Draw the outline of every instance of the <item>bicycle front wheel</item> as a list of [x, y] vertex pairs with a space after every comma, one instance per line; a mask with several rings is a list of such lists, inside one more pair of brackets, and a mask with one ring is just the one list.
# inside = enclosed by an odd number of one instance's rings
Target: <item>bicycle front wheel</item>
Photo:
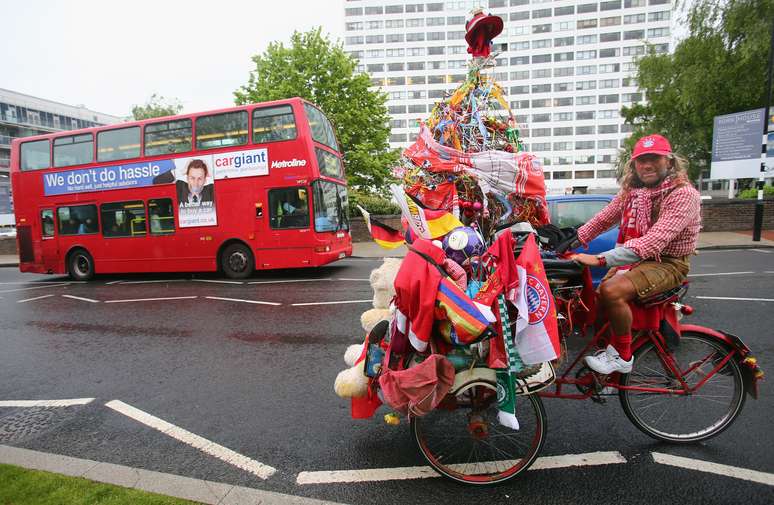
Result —
[[635, 354], [632, 372], [621, 376], [620, 385], [647, 388], [660, 388], [674, 391], [674, 393], [629, 390], [619, 389], [619, 397], [624, 411], [632, 423], [640, 430], [654, 438], [673, 443], [690, 443], [708, 439], [717, 435], [730, 426], [742, 410], [745, 398], [742, 373], [735, 356], [728, 360], [725, 365], [713, 374], [712, 372], [731, 351], [724, 343], [710, 336], [694, 332], [683, 332], [679, 344], [672, 354], [676, 366], [689, 388], [695, 387], [706, 379], [703, 385], [693, 392], [687, 393], [680, 381], [665, 363], [652, 342], [643, 345]]
[[526, 470], [536, 459], [544, 441], [547, 421], [542, 401], [537, 395], [517, 396], [516, 414], [519, 424], [518, 431], [498, 423], [496, 384], [481, 382], [456, 396], [449, 397], [434, 410], [422, 417], [414, 417], [411, 421], [411, 429], [419, 450], [434, 469], [446, 478], [468, 485], [489, 485], [505, 482]]

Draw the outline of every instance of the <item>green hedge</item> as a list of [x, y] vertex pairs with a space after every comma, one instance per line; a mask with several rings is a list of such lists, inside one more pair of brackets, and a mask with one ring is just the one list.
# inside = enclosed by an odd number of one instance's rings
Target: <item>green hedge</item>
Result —
[[350, 216], [361, 216], [360, 212], [355, 205], [359, 205], [366, 209], [369, 213], [377, 215], [392, 215], [401, 213], [398, 206], [393, 203], [392, 200], [381, 196], [359, 193], [355, 191], [350, 191], [349, 196], [349, 206]]
[[[757, 189], [753, 188], [743, 190], [738, 193], [737, 197], [741, 199], [757, 199]], [[774, 196], [774, 186], [764, 186], [763, 190], [764, 192], [764, 197], [770, 197]]]

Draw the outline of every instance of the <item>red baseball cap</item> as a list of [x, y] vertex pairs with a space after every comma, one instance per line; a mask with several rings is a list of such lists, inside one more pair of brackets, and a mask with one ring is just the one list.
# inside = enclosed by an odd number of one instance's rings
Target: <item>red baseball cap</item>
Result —
[[640, 156], [646, 154], [668, 155], [672, 153], [672, 149], [670, 143], [664, 136], [656, 134], [652, 134], [639, 139], [635, 145], [631, 159], [635, 159]]

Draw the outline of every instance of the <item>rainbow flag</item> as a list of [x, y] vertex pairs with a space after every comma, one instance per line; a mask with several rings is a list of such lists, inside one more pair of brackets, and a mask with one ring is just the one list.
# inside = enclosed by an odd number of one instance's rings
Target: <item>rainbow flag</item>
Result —
[[426, 207], [418, 200], [404, 191], [403, 188], [397, 185], [391, 185], [390, 187], [394, 197], [401, 209], [402, 214], [419, 237], [427, 239], [433, 239], [444, 236], [452, 230], [463, 225], [453, 214], [445, 210], [439, 209], [431, 209]]
[[439, 306], [445, 313], [454, 330], [453, 337], [454, 343], [467, 345], [475, 342], [484, 337], [489, 326], [490, 322], [485, 314], [488, 313], [490, 318], [494, 320], [491, 310], [482, 305], [475, 302], [471, 299], [449, 278], [442, 278], [439, 285], [436, 299]]
[[369, 213], [365, 209], [358, 205], [357, 207], [361, 212], [364, 218], [367, 227], [373, 239], [377, 244], [386, 249], [394, 249], [404, 244], [405, 240], [403, 233], [383, 223], [371, 218]]

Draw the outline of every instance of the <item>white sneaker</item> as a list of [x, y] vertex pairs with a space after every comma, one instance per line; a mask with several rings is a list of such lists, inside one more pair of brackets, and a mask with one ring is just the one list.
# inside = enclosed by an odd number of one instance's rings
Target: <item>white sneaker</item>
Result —
[[627, 373], [631, 372], [633, 364], [633, 357], [627, 361], [622, 359], [619, 354], [612, 345], [608, 345], [604, 352], [599, 352], [592, 356], [586, 356], [585, 361], [586, 365], [593, 370], [598, 373], [606, 375], [616, 372], [623, 373]]

